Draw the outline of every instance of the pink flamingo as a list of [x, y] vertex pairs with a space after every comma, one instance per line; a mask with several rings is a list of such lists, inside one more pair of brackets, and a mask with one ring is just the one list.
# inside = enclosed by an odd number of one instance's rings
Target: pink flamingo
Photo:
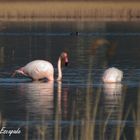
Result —
[[[33, 61], [32, 61], [27, 64], [23, 67], [22, 67], [19, 69], [15, 70], [15, 73], [14, 71], [13, 76], [18, 73], [19, 74], [23, 74], [21, 75], [27, 76], [33, 79], [34, 80], [39, 80], [45, 78], [46, 78], [50, 81], [53, 81], [54, 79], [54, 70], [53, 66], [50, 62], [43, 60], [35, 60]], [[58, 65], [58, 76], [57, 80], [62, 80], [62, 69], [61, 69], [63, 62], [67, 67], [68, 61], [68, 56], [66, 52], [62, 52], [60, 56], [59, 57], [57, 67]]]
[[103, 82], [106, 83], [114, 83], [121, 82], [121, 81], [123, 77], [123, 72], [120, 70], [116, 68], [113, 67], [108, 69], [104, 72], [102, 79]]

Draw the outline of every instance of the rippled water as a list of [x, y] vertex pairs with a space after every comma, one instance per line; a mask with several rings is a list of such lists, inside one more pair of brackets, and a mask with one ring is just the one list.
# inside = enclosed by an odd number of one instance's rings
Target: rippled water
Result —
[[[10, 22], [12, 23], [2, 22], [0, 29], [0, 98], [1, 128], [5, 125], [7, 129], [16, 129], [20, 128], [22, 134], [9, 136], [0, 134], [1, 139], [26, 140], [31, 139], [42, 140], [46, 139], [53, 140], [76, 140], [119, 139], [131, 138], [132, 139], [140, 138], [138, 133], [140, 126], [139, 94], [140, 94], [139, 86], [140, 72], [140, 54], [139, 56], [140, 48], [140, 27], [138, 22], [75, 22]], [[68, 51], [69, 57], [69, 66], [64, 68], [63, 69], [63, 82], [33, 82], [29, 79], [21, 76], [11, 77], [13, 71], [31, 61], [37, 59], [44, 59], [50, 61], [54, 65], [55, 71], [55, 77], [57, 77], [57, 60], [62, 50]], [[124, 71], [124, 78], [121, 84], [103, 84], [100, 80], [105, 69], [112, 66], [117, 67]]]

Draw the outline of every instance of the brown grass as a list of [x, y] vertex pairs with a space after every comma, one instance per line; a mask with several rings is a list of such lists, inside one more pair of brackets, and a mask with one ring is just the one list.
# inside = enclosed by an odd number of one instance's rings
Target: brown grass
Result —
[[87, 2], [81, 1], [83, 2], [16, 2], [14, 3], [10, 2], [6, 2], [0, 3], [0, 19], [3, 20], [21, 20], [19, 19], [30, 20], [36, 19], [40, 20], [43, 19], [47, 20], [49, 19], [56, 20], [60, 20], [64, 19], [71, 20], [93, 19], [104, 20], [102, 19], [111, 20], [121, 19], [128, 20], [139, 20], [140, 16], [140, 2], [91, 2]]

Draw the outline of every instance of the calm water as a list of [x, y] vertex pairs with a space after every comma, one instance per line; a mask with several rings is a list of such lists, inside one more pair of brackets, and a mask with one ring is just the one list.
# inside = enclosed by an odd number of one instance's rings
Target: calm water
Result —
[[[16, 129], [20, 128], [22, 134], [9, 136], [0, 134], [0, 139], [13, 140], [40, 140], [96, 140], [136, 139], [140, 138], [139, 132], [140, 128], [140, 106], [139, 102], [140, 96], [140, 87], [139, 89], [140, 79], [140, 23], [136, 22], [114, 22], [58, 22], [10, 22], [12, 23], [2, 22], [0, 28], [0, 105], [1, 129], [3, 125], [8, 129]], [[56, 82], [33, 82], [29, 79], [21, 76], [11, 77], [12, 72], [16, 69], [35, 59], [42, 59], [49, 60], [55, 66], [55, 78], [57, 75], [57, 60], [62, 50], [68, 51], [69, 57], [69, 66], [64, 68], [63, 69], [63, 81], [58, 83]], [[100, 80], [105, 69], [112, 66], [120, 68], [124, 71], [124, 78], [122, 84], [103, 84]]]

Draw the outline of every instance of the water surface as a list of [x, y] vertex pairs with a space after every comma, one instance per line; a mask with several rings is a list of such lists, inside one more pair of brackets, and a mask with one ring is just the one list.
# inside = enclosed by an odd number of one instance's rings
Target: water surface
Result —
[[[139, 63], [140, 57], [139, 53], [140, 35], [140, 27], [138, 22], [86, 22], [81, 22], [2, 22], [0, 30], [0, 98], [1, 126], [6, 126], [7, 129], [15, 129], [20, 128], [22, 134], [9, 136], [7, 135], [0, 135], [2, 139], [12, 140], [25, 139], [32, 139], [67, 140], [76, 139], [80, 140], [107, 139], [127, 139], [131, 137], [132, 140], [140, 137], [136, 132], [138, 131], [140, 126], [139, 93], [140, 93], [139, 86], [140, 68]], [[57, 77], [57, 60], [61, 51], [67, 51], [69, 55], [69, 66], [64, 68], [63, 69], [63, 82], [32, 82], [31, 79], [21, 76], [11, 77], [12, 72], [16, 69], [35, 59], [42, 59], [50, 61], [54, 65], [55, 71], [55, 77]], [[104, 70], [109, 67], [117, 67], [124, 71], [124, 77], [122, 83], [118, 84], [104, 84], [100, 81]]]

